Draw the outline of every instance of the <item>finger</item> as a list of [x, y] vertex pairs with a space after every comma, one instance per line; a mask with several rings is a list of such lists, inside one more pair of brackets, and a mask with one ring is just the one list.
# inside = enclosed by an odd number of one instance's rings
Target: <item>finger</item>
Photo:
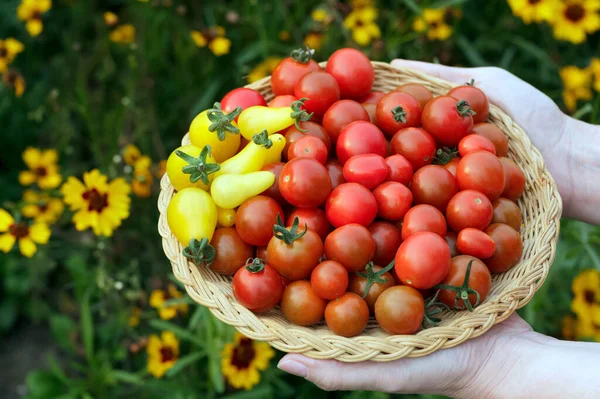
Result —
[[465, 68], [451, 67], [438, 64], [416, 61], [400, 59], [394, 59], [391, 63], [394, 67], [407, 68], [417, 70], [433, 76], [459, 84], [463, 84], [472, 78], [477, 79], [475, 75], [479, 74], [477, 68]]

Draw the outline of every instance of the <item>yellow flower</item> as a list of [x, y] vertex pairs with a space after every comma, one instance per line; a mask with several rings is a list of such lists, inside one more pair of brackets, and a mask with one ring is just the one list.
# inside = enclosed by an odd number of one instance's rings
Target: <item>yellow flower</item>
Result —
[[591, 63], [590, 68], [591, 71], [594, 77], [594, 90], [598, 92], [600, 92], [600, 58], [594, 58]]
[[126, 164], [129, 165], [134, 166], [138, 160], [141, 156], [141, 152], [138, 148], [138, 147], [132, 144], [127, 144], [129, 145], [126, 145], [123, 151], [123, 158]]
[[8, 38], [4, 40], [0, 39], [0, 73], [6, 72], [8, 65], [12, 63], [16, 56], [18, 54], [24, 50], [24, 47], [22, 43], [13, 38]]
[[366, 7], [375, 6], [375, 0], [352, 0], [351, 4], [352, 8], [357, 8]]
[[253, 68], [251, 72], [248, 74], [247, 79], [250, 84], [261, 79], [271, 74], [271, 73], [280, 62], [281, 62], [282, 58], [280, 57], [268, 57], [268, 58]]
[[54, 198], [45, 193], [41, 193], [31, 190], [24, 190], [23, 199], [26, 205], [22, 209], [23, 216], [33, 219], [36, 222], [41, 222], [51, 224], [57, 221], [63, 213], [64, 207], [63, 202], [58, 198]]
[[590, 269], [580, 273], [572, 282], [572, 289], [574, 296], [571, 306], [572, 311], [577, 315], [579, 319], [586, 320], [593, 320], [595, 314], [600, 315], [600, 271], [594, 269]]
[[592, 314], [587, 318], [578, 318], [575, 331], [576, 331], [576, 338], [580, 340], [589, 340], [600, 341], [600, 309], [596, 308]]
[[290, 32], [286, 30], [283, 30], [279, 32], [278, 36], [281, 41], [286, 41], [290, 40], [291, 36]]
[[275, 355], [274, 350], [266, 343], [254, 341], [246, 337], [239, 333], [236, 333], [234, 342], [226, 344], [223, 350], [221, 364], [223, 374], [227, 379], [230, 385], [235, 388], [249, 390], [254, 386], [260, 382], [260, 371], [267, 369], [271, 358]]
[[184, 303], [172, 305], [165, 305], [165, 302], [171, 299], [176, 299], [183, 298], [184, 295], [179, 291], [177, 289], [175, 285], [169, 284], [166, 291], [164, 290], [154, 290], [151, 294], [149, 302], [151, 307], [156, 308], [161, 319], [168, 320], [176, 317], [178, 313], [183, 314], [187, 314], [188, 310], [188, 305]]
[[559, 71], [564, 87], [563, 94], [563, 100], [568, 110], [572, 112], [576, 109], [577, 100], [590, 100], [592, 96], [591, 86], [592, 82], [592, 71], [588, 69], [581, 69], [575, 66], [566, 66]]
[[25, 22], [27, 30], [32, 37], [38, 36], [43, 31], [42, 15], [51, 9], [52, 4], [51, 0], [22, 0], [17, 9], [17, 15], [18, 19]]
[[80, 231], [92, 228], [95, 235], [111, 236], [113, 232], [129, 215], [130, 199], [129, 195], [131, 188], [123, 178], [114, 179], [109, 183], [106, 176], [95, 169], [89, 172], [84, 173], [83, 182], [74, 177], [69, 177], [61, 189], [65, 203], [69, 205], [72, 211], [77, 211], [73, 217], [76, 229]]
[[149, 337], [147, 347], [147, 353], [148, 357], [147, 362], [147, 369], [150, 374], [157, 378], [162, 378], [168, 370], [174, 366], [179, 356], [179, 341], [175, 336], [173, 332], [167, 331], [163, 331], [160, 337], [154, 334]]
[[131, 24], [126, 24], [118, 26], [109, 33], [109, 39], [116, 43], [125, 44], [129, 44], [135, 42], [136, 28]]
[[42, 151], [37, 148], [28, 147], [23, 153], [22, 157], [29, 170], [20, 172], [19, 177], [19, 181], [21, 185], [28, 186], [35, 183], [43, 190], [55, 188], [60, 185], [62, 178], [57, 165], [58, 155], [56, 150], [52, 149]]
[[7, 253], [12, 249], [18, 239], [19, 249], [22, 255], [30, 258], [36, 253], [37, 249], [36, 244], [46, 244], [50, 238], [51, 232], [47, 224], [40, 222], [35, 222], [30, 226], [21, 221], [17, 222], [6, 210], [0, 208], [0, 234], [0, 247], [0, 251]]
[[561, 321], [562, 338], [566, 340], [575, 340], [577, 335], [576, 332], [577, 323], [577, 319], [571, 315], [565, 315]]
[[162, 160], [157, 164], [155, 172], [155, 176], [160, 179], [166, 172], [166, 165], [167, 161], [166, 160]]
[[522, 19], [526, 24], [530, 24], [532, 22], [540, 23], [545, 21], [552, 22], [555, 18], [559, 4], [558, 0], [508, 0], [508, 3], [514, 15]]
[[423, 9], [423, 15], [416, 18], [413, 24], [413, 29], [417, 32], [427, 32], [427, 37], [432, 40], [447, 40], [452, 34], [452, 27], [447, 24], [446, 18], [453, 15], [453, 13], [448, 13], [447, 10], [441, 9]]
[[191, 31], [190, 35], [195, 45], [202, 48], [207, 46], [215, 56], [221, 56], [229, 53], [231, 45], [231, 41], [225, 37], [225, 29], [220, 26], [214, 26], [204, 32], [202, 32], [195, 30]]
[[109, 26], [113, 26], [117, 24], [119, 19], [117, 15], [115, 13], [108, 11], [103, 14], [105, 24]]
[[374, 39], [381, 37], [381, 32], [375, 21], [377, 17], [378, 13], [377, 9], [370, 7], [364, 7], [353, 10], [345, 19], [344, 26], [352, 32], [352, 37], [355, 42], [361, 46], [367, 46]]
[[322, 8], [316, 8], [318, 9], [314, 9], [311, 13], [311, 18], [316, 22], [321, 23], [326, 25], [330, 23], [333, 19], [332, 15], [326, 10]]
[[19, 73], [13, 70], [8, 70], [3, 76], [3, 81], [6, 86], [14, 90], [16, 97], [21, 97], [25, 90], [26, 85], [23, 76]]
[[553, 29], [554, 37], [560, 40], [565, 40], [576, 44], [580, 44], [586, 40], [586, 36], [600, 30], [600, 0], [564, 0], [556, 13], [556, 17], [553, 24]]
[[304, 44], [310, 48], [316, 50], [318, 50], [322, 48], [323, 42], [323, 34], [321, 33], [315, 32], [311, 32], [306, 35], [304, 40]]
[[151, 191], [153, 180], [152, 174], [148, 168], [135, 168], [134, 171], [132, 181], [132, 189], [135, 195], [139, 197], [146, 198], [151, 195]]
[[207, 43], [207, 39], [206, 38], [201, 32], [196, 30], [192, 30], [190, 34], [190, 35], [196, 46], [201, 47], [206, 47]]
[[132, 310], [130, 315], [128, 319], [128, 325], [131, 327], [137, 327], [140, 323], [140, 317], [142, 312], [141, 308], [135, 306]]
[[223, 37], [218, 37], [214, 39], [209, 43], [209, 48], [213, 53], [213, 54], [217, 56], [221, 56], [226, 54], [229, 53], [231, 45], [231, 41], [227, 38]]

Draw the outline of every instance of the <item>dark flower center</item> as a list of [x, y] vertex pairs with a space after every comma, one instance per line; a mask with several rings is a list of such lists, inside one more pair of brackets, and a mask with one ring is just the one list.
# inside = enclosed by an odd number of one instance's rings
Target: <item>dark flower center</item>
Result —
[[82, 195], [85, 200], [88, 201], [88, 210], [91, 211], [101, 212], [105, 208], [108, 206], [108, 193], [100, 194], [94, 187], [94, 189], [87, 191]]
[[455, 18], [455, 17], [454, 13], [452, 9], [447, 9], [444, 13], [443, 18], [444, 22], [449, 25], [450, 25], [454, 22]]
[[528, 0], [530, 5], [535, 5], [541, 2], [541, 0]]
[[595, 293], [591, 290], [586, 290], [584, 293], [584, 298], [586, 303], [590, 304], [594, 304], [596, 300], [596, 298]]
[[245, 369], [249, 367], [251, 363], [254, 359], [256, 354], [252, 340], [248, 338], [242, 338], [240, 342], [234, 349], [231, 362], [237, 369]]
[[38, 207], [39, 211], [43, 213], [47, 211], [48, 209], [48, 203], [40, 203], [42, 204], [38, 204]]
[[6, 58], [8, 55], [8, 50], [3, 46], [1, 47], [0, 48], [0, 58]]
[[9, 233], [16, 238], [19, 239], [27, 237], [29, 234], [29, 230], [28, 226], [23, 223], [19, 223], [17, 224], [12, 224], [9, 228]]
[[42, 14], [38, 9], [31, 14], [31, 19], [33, 20], [38, 19], [36, 20], [41, 20], [42, 16]]
[[567, 9], [566, 8], [565, 13], [566, 18], [570, 20], [570, 21], [577, 22], [584, 18], [585, 14], [585, 10], [581, 5], [577, 4], [575, 4], [568, 6]]
[[15, 72], [10, 70], [6, 72], [3, 77], [4, 82], [10, 87], [14, 86], [19, 75]]
[[433, 21], [429, 23], [430, 28], [435, 30], [436, 29], [439, 27], [439, 21]]
[[34, 172], [37, 176], [42, 177], [47, 176], [48, 172], [46, 168], [47, 167], [38, 167], [34, 169]]
[[171, 361], [175, 359], [175, 355], [172, 349], [173, 348], [163, 346], [160, 350], [161, 358], [161, 362], [164, 363]]

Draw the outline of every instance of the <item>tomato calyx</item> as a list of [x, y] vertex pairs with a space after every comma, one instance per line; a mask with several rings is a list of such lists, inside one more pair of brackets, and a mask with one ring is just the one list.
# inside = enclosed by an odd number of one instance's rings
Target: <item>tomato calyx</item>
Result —
[[[469, 286], [469, 280], [473, 259], [468, 264], [465, 274], [464, 280], [461, 286], [455, 286], [451, 285], [441, 284], [435, 286], [436, 289], [447, 289], [456, 292], [454, 307], [455, 309], [460, 310], [458, 303], [459, 300], [462, 300], [466, 308], [471, 312], [473, 312], [475, 307], [479, 305], [481, 298], [479, 293], [475, 290]], [[475, 305], [473, 306], [469, 299], [469, 295], [474, 294], [476, 297]]]
[[474, 86], [475, 82], [475, 78], [474, 80], [472, 77], [470, 81], [465, 83], [466, 86]]
[[440, 165], [444, 165], [448, 163], [453, 159], [457, 157], [459, 153], [456, 147], [444, 147], [437, 150], [434, 159], [433, 164]]
[[180, 150], [176, 150], [175, 154], [189, 164], [182, 168], [182, 173], [190, 175], [189, 179], [191, 183], [195, 183], [200, 180], [207, 185], [210, 183], [208, 176], [220, 170], [220, 165], [216, 163], [208, 163], [207, 158], [210, 154], [211, 149], [209, 145], [206, 145], [201, 151], [197, 158], [190, 155]]
[[302, 48], [294, 49], [291, 53], [291, 58], [295, 61], [299, 63], [304, 64], [308, 63], [312, 58], [315, 52], [315, 50], [310, 48], [309, 46], [306, 46], [306, 48]]
[[302, 106], [304, 106], [304, 102], [308, 100], [308, 98], [302, 98], [293, 102], [291, 105], [292, 112], [290, 115], [294, 120], [294, 124], [297, 129], [302, 132], [309, 131], [306, 129], [302, 129], [299, 125], [300, 121], [301, 122], [309, 121], [314, 113], [308, 113], [305, 109], [301, 109]]
[[227, 114], [222, 111], [220, 103], [216, 102], [208, 112], [207, 114], [209, 121], [213, 123], [209, 126], [208, 130], [212, 132], [216, 132], [219, 140], [224, 141], [227, 133], [236, 134], [240, 133], [239, 129], [231, 123], [239, 116], [243, 109], [240, 106], [236, 107], [231, 113]]
[[273, 144], [272, 140], [269, 137], [267, 130], [265, 129], [260, 133], [253, 136], [252, 141], [257, 145], [263, 146], [267, 149], [271, 148]]
[[456, 107], [457, 110], [460, 115], [464, 117], [477, 115], [476, 114], [476, 113], [470, 106], [466, 100], [462, 100], [457, 102]]
[[364, 292], [362, 296], [364, 298], [366, 298], [369, 292], [372, 285], [376, 283], [384, 284], [388, 282], [387, 278], [382, 277], [385, 273], [389, 271], [394, 267], [395, 261], [393, 260], [386, 267], [376, 272], [373, 269], [373, 262], [368, 263], [365, 268], [366, 273], [360, 272], [356, 272], [356, 275], [367, 279]]
[[252, 273], [258, 273], [264, 270], [265, 266], [265, 261], [260, 258], [248, 258], [245, 265], [246, 270], [247, 270]]
[[292, 225], [288, 230], [282, 220], [279, 213], [277, 216], [277, 224], [274, 225], [273, 229], [273, 233], [274, 237], [285, 242], [287, 245], [291, 245], [295, 241], [299, 239], [305, 235], [308, 229], [306, 222], [305, 224], [305, 228], [303, 232], [298, 232], [299, 220], [298, 216], [294, 218]]
[[438, 301], [439, 291], [438, 289], [434, 296], [427, 301], [425, 305], [425, 310], [423, 322], [422, 324], [424, 328], [435, 326], [441, 322], [441, 318], [436, 316], [446, 310], [451, 310], [447, 305], [440, 301]]
[[407, 113], [401, 106], [395, 106], [391, 111], [395, 121], [398, 122], [406, 123], [406, 119]]
[[182, 254], [187, 258], [191, 260], [194, 264], [199, 265], [203, 262], [206, 266], [210, 266], [214, 260], [216, 255], [216, 251], [214, 247], [209, 244], [208, 238], [203, 238], [199, 240], [192, 238], [188, 246], [183, 249]]

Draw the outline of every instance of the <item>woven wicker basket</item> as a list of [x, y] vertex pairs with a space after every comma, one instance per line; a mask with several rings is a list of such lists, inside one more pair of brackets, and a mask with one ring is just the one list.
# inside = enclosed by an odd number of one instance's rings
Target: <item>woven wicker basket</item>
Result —
[[[524, 223], [521, 234], [524, 244], [523, 256], [519, 264], [506, 273], [493, 276], [493, 287], [489, 296], [474, 312], [462, 311], [445, 311], [438, 326], [420, 331], [415, 335], [388, 335], [372, 319], [366, 330], [359, 336], [348, 338], [335, 335], [323, 324], [310, 328], [293, 325], [285, 319], [279, 309], [257, 316], [239, 304], [233, 296], [230, 277], [221, 276], [206, 267], [198, 267], [191, 263], [181, 254], [183, 248], [169, 229], [166, 218], [166, 210], [174, 191], [166, 174], [162, 179], [158, 205], [160, 216], [158, 227], [165, 253], [172, 265], [174, 275], [184, 285], [191, 298], [198, 303], [209, 308], [216, 317], [252, 339], [269, 342], [274, 347], [285, 352], [301, 353], [307, 356], [320, 359], [335, 359], [345, 362], [355, 362], [368, 360], [389, 361], [405, 357], [424, 356], [440, 349], [452, 347], [483, 334], [494, 325], [506, 319], [517, 309], [527, 304], [544, 281], [554, 258], [559, 232], [562, 203], [553, 179], [545, 168], [543, 158], [522, 129], [497, 107], [491, 104], [489, 121], [502, 129], [509, 136], [509, 155], [524, 170], [527, 180], [526, 190], [519, 201]], [[445, 94], [454, 84], [413, 70], [397, 68], [383, 62], [373, 62], [375, 73], [374, 90], [388, 92], [405, 83], [419, 83], [429, 88], [435, 96]], [[248, 86], [260, 92], [269, 101], [273, 96], [270, 86], [270, 76]], [[190, 143], [187, 134], [182, 144]]]

